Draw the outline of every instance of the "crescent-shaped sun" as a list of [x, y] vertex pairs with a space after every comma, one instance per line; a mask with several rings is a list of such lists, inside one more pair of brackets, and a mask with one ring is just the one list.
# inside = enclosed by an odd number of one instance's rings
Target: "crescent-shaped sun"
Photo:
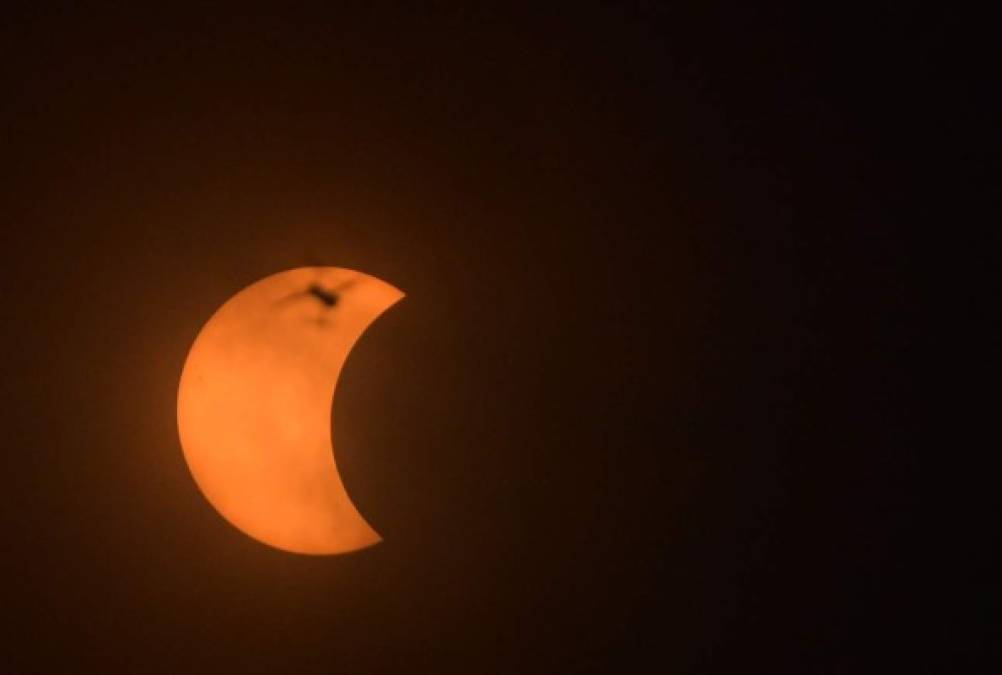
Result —
[[337, 267], [294, 269], [269, 276], [240, 291], [220, 307], [196, 336], [181, 374], [177, 406], [178, 429], [184, 457], [201, 492], [224, 518], [249, 536], [279, 549], [303, 554], [337, 554], [364, 548], [382, 540], [351, 502], [336, 467], [330, 417], [336, 383], [349, 352], [368, 326], [381, 314], [403, 297], [403, 292], [375, 277]]

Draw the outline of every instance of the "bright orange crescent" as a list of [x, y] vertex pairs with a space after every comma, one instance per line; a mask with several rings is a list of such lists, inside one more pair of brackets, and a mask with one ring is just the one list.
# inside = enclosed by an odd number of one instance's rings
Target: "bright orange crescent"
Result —
[[282, 550], [306, 554], [344, 554], [382, 541], [353, 505], [337, 472], [331, 437], [331, 411], [337, 379], [351, 348], [375, 319], [404, 296], [400, 290], [374, 277], [342, 268], [295, 268], [267, 277], [242, 290], [222, 305], [203, 327], [190, 349], [180, 380], [177, 411], [180, 440], [188, 466], [203, 494], [221, 515], [247, 535]]

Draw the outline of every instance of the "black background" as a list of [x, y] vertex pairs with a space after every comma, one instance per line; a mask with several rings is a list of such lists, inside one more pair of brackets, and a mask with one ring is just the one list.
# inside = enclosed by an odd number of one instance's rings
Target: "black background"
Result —
[[[920, 412], [909, 400], [932, 366], [918, 356], [933, 338], [916, 328], [927, 299], [913, 283], [930, 261], [918, 253], [916, 214], [944, 207], [939, 173], [965, 160], [977, 168], [996, 138], [975, 71], [947, 67], [948, 40], [965, 36], [968, 64], [981, 59], [975, 19], [927, 17], [921, 29], [895, 12], [816, 12], [612, 2], [544, 11], [432, 5], [412, 10], [277, 10], [12, 10], [3, 20], [4, 287], [4, 605], [9, 672], [626, 672], [727, 673], [974, 672], [987, 637], [951, 597], [966, 593], [935, 569], [947, 525], [924, 503], [918, 476]], [[339, 466], [357, 506], [386, 538], [378, 547], [341, 557], [298, 557], [259, 545], [220, 519], [191, 481], [177, 441], [174, 403], [183, 358], [202, 323], [234, 292], [265, 275], [313, 262], [357, 268], [402, 288], [408, 297], [370, 328], [345, 367], [334, 410]]]

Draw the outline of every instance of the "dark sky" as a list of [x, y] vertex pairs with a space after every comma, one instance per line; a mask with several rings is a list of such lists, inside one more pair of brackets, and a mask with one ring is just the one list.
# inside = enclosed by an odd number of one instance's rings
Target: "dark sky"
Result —
[[[942, 64], [949, 23], [915, 33], [893, 13], [795, 15], [777, 10], [607, 2], [565, 10], [432, 9], [335, 11], [15, 10], [2, 23], [3, 219], [4, 574], [5, 672], [488, 673], [886, 673], [911, 664], [936, 672], [974, 672], [979, 635], [961, 618], [939, 625], [929, 607], [952, 593], [929, 578], [930, 522], [918, 486], [917, 413], [906, 401], [920, 378], [919, 353], [931, 338], [912, 329], [922, 306], [911, 283], [923, 262], [911, 243], [916, 196], [933, 184], [926, 163], [979, 155], [959, 149], [980, 117], [977, 87]], [[343, 557], [297, 557], [258, 544], [224, 522], [200, 495], [184, 463], [175, 428], [175, 390], [187, 350], [203, 322], [234, 292], [265, 275], [314, 261], [362, 270], [403, 288], [408, 298], [371, 327], [346, 364], [336, 403], [338, 461], [350, 494], [386, 540], [378, 547]]]

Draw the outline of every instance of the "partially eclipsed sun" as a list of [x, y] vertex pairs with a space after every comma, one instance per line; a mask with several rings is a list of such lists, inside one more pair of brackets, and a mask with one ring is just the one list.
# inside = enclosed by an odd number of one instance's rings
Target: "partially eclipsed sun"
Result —
[[222, 305], [203, 327], [191, 347], [180, 380], [177, 409], [179, 434], [186, 461], [202, 493], [220, 514], [245, 534], [279, 549], [303, 554], [332, 554], [352, 551], [377, 543], [382, 539], [354, 507], [340, 478], [332, 444], [331, 409], [338, 376], [352, 347], [374, 320], [404, 296], [401, 291], [374, 277], [338, 267], [293, 269], [270, 276], [245, 288]]

